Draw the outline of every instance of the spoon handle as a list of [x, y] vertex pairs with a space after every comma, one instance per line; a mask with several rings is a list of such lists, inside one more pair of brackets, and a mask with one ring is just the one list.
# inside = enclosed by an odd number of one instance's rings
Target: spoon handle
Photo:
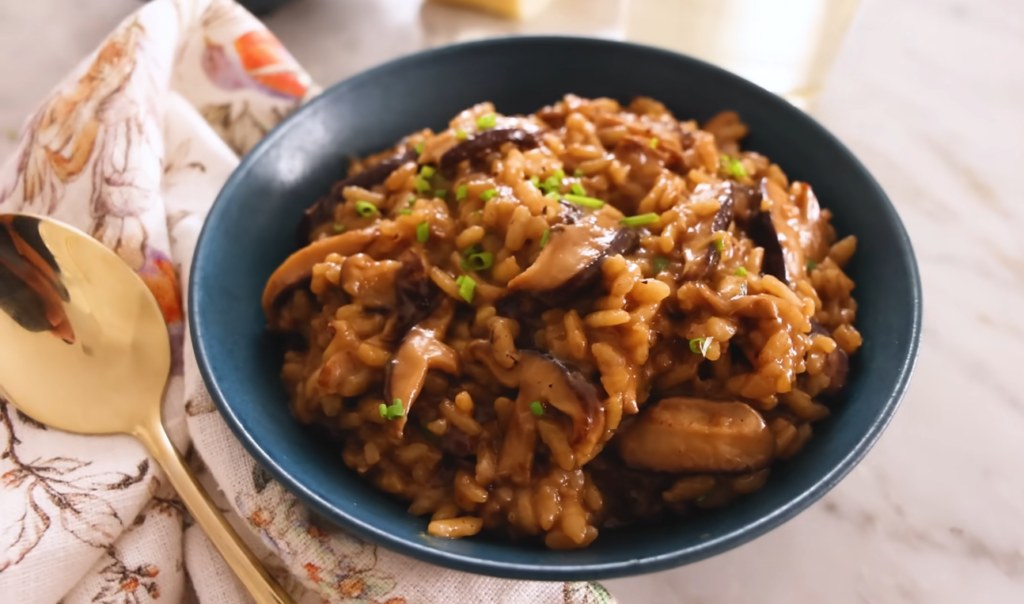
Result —
[[195, 520], [251, 595], [257, 604], [294, 604], [293, 599], [267, 572], [260, 562], [243, 542], [208, 496], [169, 439], [158, 417], [147, 425], [138, 427], [134, 434], [145, 446], [166, 474], [171, 484]]

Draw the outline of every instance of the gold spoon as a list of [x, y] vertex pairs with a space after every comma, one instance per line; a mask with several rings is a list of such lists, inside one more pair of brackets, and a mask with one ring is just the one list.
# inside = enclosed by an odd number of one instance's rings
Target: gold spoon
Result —
[[290, 604], [294, 601], [267, 572], [213, 504], [170, 441], [161, 422], [161, 401], [170, 370], [170, 347], [166, 325], [156, 300], [140, 278], [116, 255], [90, 236], [51, 219], [19, 214], [0, 214], [0, 390], [18, 409], [35, 420], [58, 429], [79, 434], [129, 434], [139, 439], [164, 471], [187, 508], [258, 604]]

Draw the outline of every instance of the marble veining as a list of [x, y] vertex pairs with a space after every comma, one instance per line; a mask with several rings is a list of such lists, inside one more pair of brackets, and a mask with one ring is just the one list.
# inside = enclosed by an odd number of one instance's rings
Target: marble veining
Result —
[[[858, 155], [890, 195], [908, 229], [918, 254], [925, 293], [925, 318], [921, 356], [907, 399], [889, 429], [867, 459], [825, 498], [792, 521], [756, 541], [709, 560], [663, 573], [606, 582], [622, 604], [780, 604], [807, 603], [1020, 604], [1024, 597], [1024, 390], [1018, 385], [1024, 353], [1024, 203], [1020, 178], [1024, 157], [1024, 4], [1020, 0], [864, 0], [814, 114]], [[423, 48], [477, 37], [523, 33], [571, 33], [623, 38], [626, 0], [560, 0], [543, 20], [521, 26], [445, 7], [421, 6], [418, 0], [297, 0], [267, 22], [319, 82], [327, 84], [394, 57]], [[55, 7], [64, 0], [35, 0], [30, 3], [0, 2], [0, 80], [19, 84], [0, 88], [0, 132], [16, 128], [37, 99], [123, 16], [138, 5], [135, 0], [91, 0], [87, 14]], [[51, 41], [26, 53], [26, 37], [11, 26]], [[0, 135], [0, 155], [7, 155], [12, 145]]]

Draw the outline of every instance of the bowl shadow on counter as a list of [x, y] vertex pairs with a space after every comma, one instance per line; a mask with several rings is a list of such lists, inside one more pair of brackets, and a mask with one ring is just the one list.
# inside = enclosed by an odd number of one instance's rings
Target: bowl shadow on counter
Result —
[[[190, 299], [192, 336], [203, 376], [225, 420], [260, 464], [324, 518], [380, 545], [426, 561], [466, 571], [513, 578], [556, 580], [605, 578], [651, 572], [699, 560], [749, 541], [788, 519], [819, 498], [854, 467], [888, 424], [905, 390], [916, 357], [921, 315], [920, 284], [909, 239], [885, 194], [855, 158], [823, 128], [784, 101], [739, 78], [702, 62], [651, 48], [597, 40], [565, 38], [512, 38], [443, 48], [396, 61], [354, 77], [331, 88], [268, 135], [230, 178], [208, 218], [193, 265]], [[596, 542], [584, 550], [557, 552], [482, 538], [452, 541], [425, 536], [426, 519], [409, 516], [405, 505], [375, 490], [344, 467], [338, 448], [293, 420], [279, 376], [282, 354], [267, 333], [259, 301], [266, 278], [296, 247], [295, 228], [303, 211], [345, 174], [347, 158], [382, 150], [409, 133], [428, 127], [442, 130], [453, 115], [473, 104], [490, 99], [502, 113], [530, 113], [569, 92], [587, 97], [610, 96], [625, 102], [640, 94], [664, 101], [677, 117], [704, 121], [723, 109], [737, 110], [752, 131], [742, 147], [766, 154], [794, 179], [810, 182], [825, 208], [832, 209], [838, 235], [857, 234], [860, 247], [847, 271], [857, 284], [858, 322], [866, 345], [855, 355], [851, 382], [831, 418], [816, 425], [814, 436], [800, 455], [775, 470], [765, 488], [728, 506], [693, 519], [602, 532]]]

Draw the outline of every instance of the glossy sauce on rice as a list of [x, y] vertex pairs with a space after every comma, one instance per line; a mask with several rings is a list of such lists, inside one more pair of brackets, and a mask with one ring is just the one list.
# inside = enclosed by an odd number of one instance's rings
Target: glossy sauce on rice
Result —
[[341, 444], [343, 462], [382, 490], [408, 501], [410, 513], [430, 517], [429, 533], [456, 538], [487, 531], [513, 538], [540, 538], [551, 548], [583, 548], [597, 537], [599, 529], [722, 505], [765, 484], [773, 464], [797, 454], [846, 381], [849, 356], [860, 346], [852, 281], [841, 270], [856, 249], [854, 236], [839, 240], [809, 185], [792, 181], [767, 158], [738, 146], [748, 129], [732, 111], [720, 114], [702, 126], [677, 119], [659, 102], [640, 97], [626, 107], [611, 99], [586, 100], [570, 95], [530, 116], [503, 117], [487, 102], [458, 114], [444, 132], [418, 131], [389, 150], [353, 164], [350, 175], [308, 211], [299, 232], [303, 246], [270, 277], [263, 301], [271, 329], [293, 336], [282, 373], [298, 420], [326, 427]]

